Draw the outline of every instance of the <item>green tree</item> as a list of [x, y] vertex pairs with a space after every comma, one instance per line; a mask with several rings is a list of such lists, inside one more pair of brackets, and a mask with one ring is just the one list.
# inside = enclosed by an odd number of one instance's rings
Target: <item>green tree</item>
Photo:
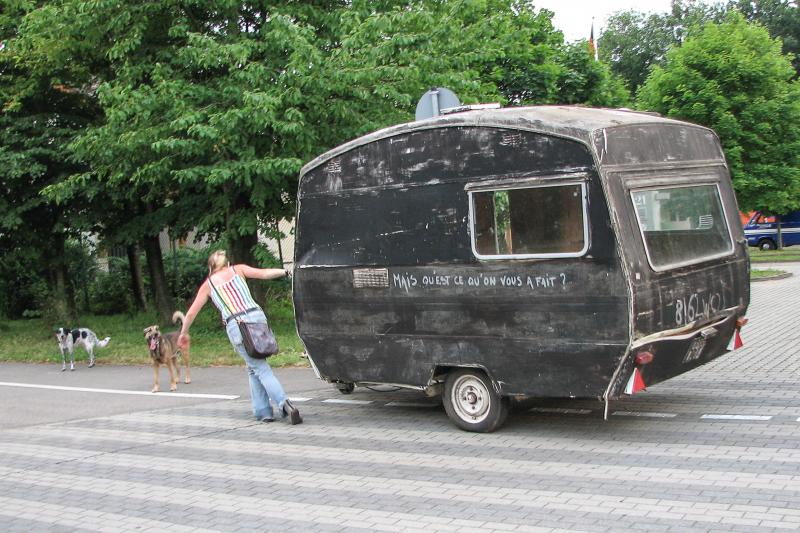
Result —
[[796, 71], [800, 73], [800, 26], [800, 10], [794, 0], [733, 0], [728, 3], [728, 10], [739, 10], [748, 21], [760, 23], [768, 29], [772, 37], [781, 39], [783, 53], [793, 54], [793, 64]]
[[38, 7], [36, 2], [14, 2], [5, 4], [0, 16], [0, 129], [4, 132], [0, 139], [0, 217], [0, 254], [23, 254], [27, 259], [36, 256], [49, 286], [49, 295], [43, 303], [54, 320], [74, 323], [76, 312], [73, 290], [68, 278], [65, 257], [65, 242], [74, 231], [70, 222], [84, 216], [82, 204], [57, 204], [41, 194], [43, 189], [81, 170], [80, 165], [69, 162], [68, 146], [93, 119], [97, 112], [94, 102], [83, 93], [59, 83], [61, 76], [75, 66], [63, 65], [56, 69], [44, 69], [36, 59], [29, 57], [20, 42], [20, 33], [27, 15]]
[[397, 3], [394, 8], [378, 13], [369, 2], [353, 2], [352, 8], [343, 11], [341, 47], [334, 50], [327, 62], [329, 70], [321, 77], [338, 89], [333, 101], [343, 102], [342, 123], [354, 118], [354, 134], [410, 119], [414, 104], [421, 94], [432, 85], [451, 87], [468, 103], [494, 101], [515, 105], [590, 102], [594, 105], [616, 105], [625, 99], [618, 83], [604, 72], [605, 67], [591, 61], [585, 46], [581, 54], [576, 46], [563, 44], [563, 35], [552, 27], [552, 13], [546, 10], [537, 10], [532, 2], [509, 0], [488, 0], [481, 2], [469, 1], [447, 2], [436, 1]]
[[741, 209], [782, 214], [800, 207], [800, 86], [793, 81], [794, 73], [790, 57], [782, 54], [780, 40], [771, 39], [765, 27], [747, 22], [740, 13], [731, 13], [723, 24], [709, 24], [686, 40], [683, 45], [668, 52], [664, 66], [655, 68], [638, 93], [638, 107], [713, 128], [720, 137]]
[[630, 105], [631, 97], [622, 79], [612, 73], [608, 65], [595, 59], [589, 51], [587, 42], [580, 41], [575, 43], [564, 46], [559, 56], [558, 61], [561, 67], [558, 79], [558, 98], [557, 103], [570, 104], [584, 104], [592, 106], [611, 107], [621, 107]]
[[613, 73], [624, 79], [629, 90], [634, 94], [647, 77], [652, 67], [662, 63], [668, 50], [672, 47], [680, 45], [687, 37], [692, 27], [699, 27], [710, 21], [721, 21], [724, 17], [725, 10], [717, 5], [709, 4], [696, 0], [672, 0], [670, 12], [647, 14], [635, 10], [621, 11], [611, 16], [598, 41], [599, 58], [610, 65]]
[[[43, 197], [57, 206], [78, 205], [84, 206], [82, 216], [69, 218], [71, 232], [88, 231], [97, 232], [110, 244], [120, 243], [130, 245], [140, 241], [147, 250], [155, 300], [163, 318], [170, 316], [173, 308], [164, 276], [158, 237], [161, 228], [153, 230], [153, 223], [140, 225], [133, 241], [130, 221], [143, 219], [152, 206], [143, 199], [141, 191], [129, 186], [117, 187], [105, 180], [98, 180], [92, 170], [93, 161], [78, 148], [86, 141], [87, 132], [93, 131], [91, 127], [102, 123], [105, 117], [98, 94], [102, 82], [113, 77], [109, 56], [99, 44], [105, 37], [102, 33], [103, 28], [87, 23], [90, 6], [82, 2], [47, 2], [28, 14], [20, 28], [18, 43], [21, 63], [64, 91], [92, 105], [92, 113], [81, 132], [66, 145], [59, 164], [64, 172], [60, 178], [47, 184]], [[124, 167], [125, 161], [117, 161]], [[151, 271], [155, 267], [161, 271]]]
[[611, 65], [612, 71], [624, 79], [629, 89], [633, 92], [644, 82], [652, 65], [660, 63], [667, 49], [676, 41], [665, 26], [662, 14], [647, 14], [632, 10], [618, 13], [611, 16], [598, 41], [598, 54], [601, 60]]
[[66, 93], [96, 104], [103, 114], [72, 139], [61, 161], [76, 167], [47, 183], [47, 197], [60, 207], [80, 201], [92, 207], [79, 226], [87, 229], [91, 222], [106, 242], [130, 247], [140, 243], [147, 253], [151, 285], [162, 321], [172, 312], [157, 235], [165, 227], [176, 237], [196, 228], [201, 236], [226, 239], [234, 260], [252, 262], [257, 235], [293, 212], [297, 172], [304, 161], [361, 133], [411, 119], [415, 102], [430, 85], [450, 86], [468, 102], [503, 101], [515, 104], [588, 102], [595, 105], [620, 105], [619, 86], [602, 66], [574, 47], [564, 47], [562, 35], [552, 28], [552, 13], [536, 10], [531, 2], [518, 0], [383, 0], [334, 0], [255, 2], [161, 0], [154, 2], [60, 0], [46, 3], [26, 16], [18, 60], [51, 78]]

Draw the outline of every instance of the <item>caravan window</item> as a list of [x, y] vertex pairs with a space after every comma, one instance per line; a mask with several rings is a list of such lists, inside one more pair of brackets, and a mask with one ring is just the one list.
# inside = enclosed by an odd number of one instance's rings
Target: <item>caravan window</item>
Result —
[[474, 253], [480, 258], [518, 258], [573, 257], [583, 255], [588, 247], [588, 232], [586, 212], [586, 189], [583, 183], [566, 184], [474, 191], [470, 193], [470, 204], [472, 224], [472, 241]]
[[687, 265], [730, 254], [733, 250], [732, 240], [724, 213], [718, 187], [713, 184], [704, 185], [635, 190], [631, 194], [639, 227], [642, 233], [648, 257], [652, 267], [657, 271]]

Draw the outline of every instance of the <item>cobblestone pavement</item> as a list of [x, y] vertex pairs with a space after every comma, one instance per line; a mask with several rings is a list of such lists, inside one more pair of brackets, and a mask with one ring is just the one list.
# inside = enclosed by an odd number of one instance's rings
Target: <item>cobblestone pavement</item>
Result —
[[306, 422], [302, 425], [254, 423], [248, 416], [248, 401], [214, 402], [0, 431], [0, 531], [375, 531], [740, 531], [749, 533], [800, 528], [800, 389], [797, 346], [800, 341], [800, 266], [786, 265], [796, 275], [786, 280], [754, 283], [749, 325], [744, 330], [745, 347], [706, 366], [613, 404], [609, 421], [603, 421], [599, 402], [541, 402], [528, 411], [512, 414], [503, 430], [489, 435], [463, 433], [450, 424], [440, 406], [413, 392], [390, 393], [359, 389], [348, 397], [331, 390], [310, 399], [297, 398]]

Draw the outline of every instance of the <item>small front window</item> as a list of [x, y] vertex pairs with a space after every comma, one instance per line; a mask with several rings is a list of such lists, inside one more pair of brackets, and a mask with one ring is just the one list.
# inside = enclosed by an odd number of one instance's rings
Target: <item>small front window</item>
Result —
[[661, 270], [695, 263], [730, 254], [733, 250], [732, 241], [723, 209], [718, 187], [714, 184], [631, 191], [631, 195], [651, 266], [656, 270]]
[[586, 224], [585, 185], [578, 183], [573, 184], [538, 186], [525, 188], [478, 191], [470, 193], [471, 199], [473, 249], [479, 258], [514, 258], [573, 257], [583, 255], [588, 247], [588, 230]]

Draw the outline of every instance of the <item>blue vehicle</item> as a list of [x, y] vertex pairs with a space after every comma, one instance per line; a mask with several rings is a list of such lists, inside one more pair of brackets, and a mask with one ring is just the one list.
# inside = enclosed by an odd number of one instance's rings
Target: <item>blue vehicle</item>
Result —
[[[744, 231], [749, 246], [760, 248], [762, 250], [772, 250], [777, 249], [778, 241], [778, 228], [777, 217], [773, 216], [767, 216], [760, 212], [756, 212], [744, 227]], [[800, 244], [800, 211], [795, 211], [780, 217], [783, 246], [790, 246]]]

